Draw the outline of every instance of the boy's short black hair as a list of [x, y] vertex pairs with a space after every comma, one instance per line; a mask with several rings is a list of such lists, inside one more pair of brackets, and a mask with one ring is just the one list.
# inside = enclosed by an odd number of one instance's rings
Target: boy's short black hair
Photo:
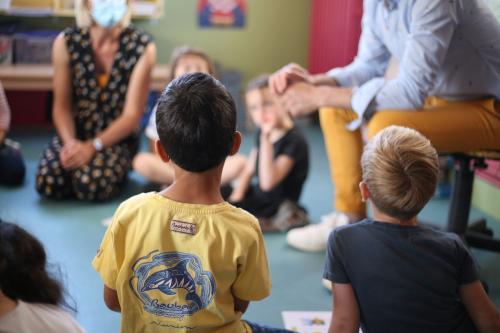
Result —
[[233, 144], [236, 127], [236, 107], [232, 97], [220, 82], [208, 74], [200, 73], [184, 74], [171, 82], [164, 90], [158, 102], [156, 121], [160, 142], [169, 155], [172, 161], [184, 170], [192, 172], [203, 172], [221, 164], [230, 153]]

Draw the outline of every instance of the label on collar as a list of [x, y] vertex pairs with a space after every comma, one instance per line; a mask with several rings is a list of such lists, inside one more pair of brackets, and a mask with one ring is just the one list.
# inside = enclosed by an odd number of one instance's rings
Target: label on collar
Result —
[[170, 230], [174, 232], [177, 232], [185, 234], [194, 235], [196, 234], [196, 224], [192, 223], [175, 220], [172, 220], [170, 224]]

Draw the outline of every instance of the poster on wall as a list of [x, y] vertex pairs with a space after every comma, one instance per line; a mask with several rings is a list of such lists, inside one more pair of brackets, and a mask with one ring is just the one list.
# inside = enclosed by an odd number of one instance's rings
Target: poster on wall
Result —
[[198, 5], [198, 22], [200, 27], [207, 28], [219, 27], [228, 28], [243, 28], [245, 25], [247, 10], [246, 0], [199, 0]]

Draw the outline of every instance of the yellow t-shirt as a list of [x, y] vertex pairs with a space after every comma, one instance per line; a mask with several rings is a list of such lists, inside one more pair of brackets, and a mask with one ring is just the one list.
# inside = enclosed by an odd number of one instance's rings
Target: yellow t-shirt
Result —
[[247, 324], [241, 320], [241, 313], [234, 311], [234, 296], [242, 300], [250, 301], [263, 299], [269, 295], [271, 286], [267, 258], [262, 234], [257, 220], [248, 213], [227, 203], [205, 205], [178, 203], [153, 192], [134, 196], [120, 205], [93, 261], [93, 266], [100, 275], [105, 285], [117, 291], [122, 311], [121, 332], [220, 332], [236, 333], [251, 332]]

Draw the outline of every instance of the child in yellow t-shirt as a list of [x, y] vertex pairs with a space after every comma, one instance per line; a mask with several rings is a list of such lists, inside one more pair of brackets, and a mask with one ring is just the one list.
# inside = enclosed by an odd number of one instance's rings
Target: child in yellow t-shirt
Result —
[[222, 333], [265, 332], [290, 332], [282, 329], [267, 328], [240, 319], [250, 301], [263, 299], [270, 294], [270, 280], [267, 259], [262, 234], [257, 221], [252, 215], [223, 201], [219, 190], [222, 170], [226, 157], [237, 152], [242, 138], [236, 130], [236, 115], [234, 102], [227, 91], [217, 80], [205, 73], [185, 74], [174, 80], [165, 90], [159, 100], [156, 117], [159, 137], [155, 144], [162, 160], [170, 164], [174, 171], [174, 182], [163, 191], [139, 194], [122, 203], [116, 212], [93, 262], [104, 283], [104, 300], [109, 308], [122, 313], [121, 332], [218, 332]]
[[[162, 188], [172, 183], [173, 179], [173, 171], [170, 165], [164, 163], [155, 151], [154, 146], [154, 142], [159, 139], [156, 123], [156, 106], [152, 112], [145, 130], [145, 134], [149, 140], [151, 152], [139, 152], [133, 160], [133, 169], [151, 183], [147, 187], [158, 187]], [[170, 74], [168, 78], [168, 82], [182, 75], [190, 73], [200, 72], [209, 74], [217, 78], [215, 65], [213, 61], [206, 53], [201, 50], [186, 46], [182, 46], [174, 49], [170, 59]], [[228, 157], [224, 166], [221, 179], [221, 184], [226, 184], [236, 179], [244, 167], [247, 159], [242, 155], [238, 155]]]

